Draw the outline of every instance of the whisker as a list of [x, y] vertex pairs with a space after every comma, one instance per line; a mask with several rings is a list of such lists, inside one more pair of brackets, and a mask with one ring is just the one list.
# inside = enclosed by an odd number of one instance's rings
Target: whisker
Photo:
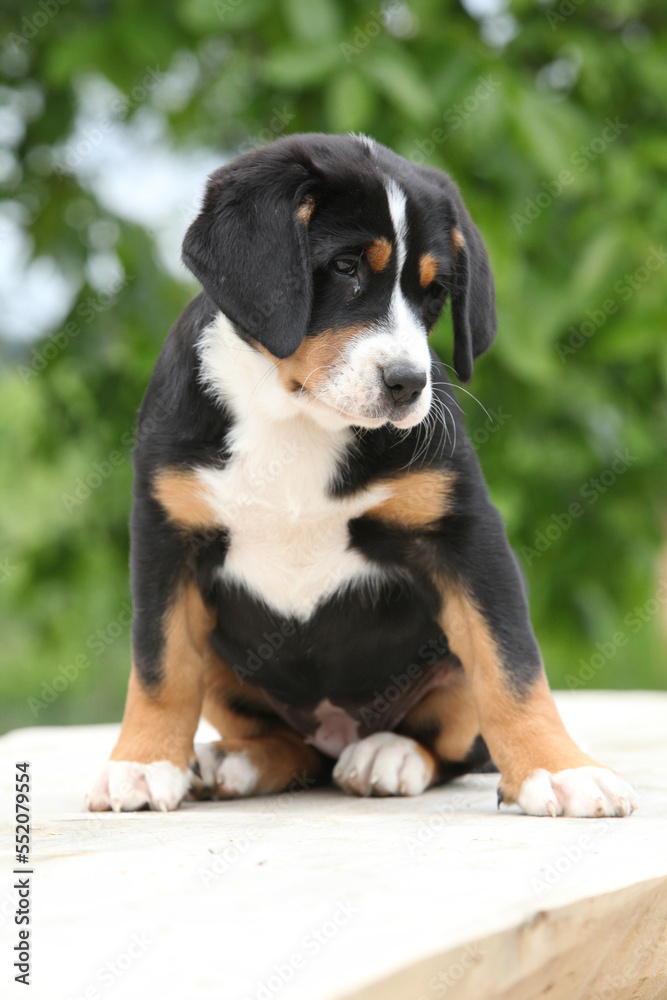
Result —
[[441, 402], [436, 399], [436, 410], [441, 414], [441, 430], [436, 451], [436, 457], [441, 457], [444, 445], [448, 439], [448, 430], [445, 416], [441, 409]]
[[248, 406], [250, 406], [255, 393], [269, 377], [278, 367], [278, 363], [276, 362], [264, 373], [258, 381], [249, 398], [248, 402]]
[[[439, 454], [442, 454], [447, 443], [450, 439], [447, 416], [452, 414], [445, 410], [445, 405], [441, 400], [437, 400], [439, 405], [443, 430], [441, 431], [441, 435], [438, 447]], [[454, 448], [454, 443], [452, 446], [452, 455]]]
[[[486, 415], [490, 417], [490, 415], [484, 406], [478, 398], [471, 392], [460, 385], [455, 386], [451, 383], [442, 383], [450, 386], [465, 393], [475, 401], [482, 408]], [[443, 366], [450, 369], [451, 371], [455, 372], [455, 369], [450, 365], [448, 365], [442, 362]], [[434, 382], [434, 384], [442, 384], [440, 383]]]
[[299, 398], [305, 388], [308, 392], [313, 390], [308, 389], [306, 385], [307, 381], [319, 370], [332, 367], [329, 363], [324, 365], [321, 365], [313, 369], [306, 377], [303, 381], [300, 389], [298, 394]]
[[[453, 396], [448, 393], [442, 389], [442, 393], [455, 404], [461, 413], [465, 413], [458, 400]], [[452, 385], [449, 383], [435, 383], [433, 384], [448, 385]]]

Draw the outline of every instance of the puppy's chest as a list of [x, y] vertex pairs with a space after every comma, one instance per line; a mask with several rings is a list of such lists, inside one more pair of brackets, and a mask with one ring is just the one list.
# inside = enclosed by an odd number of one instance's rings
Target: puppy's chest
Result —
[[347, 440], [315, 434], [290, 422], [282, 427], [237, 436], [229, 463], [222, 469], [199, 469], [198, 476], [217, 521], [229, 533], [229, 548], [218, 574], [223, 581], [238, 583], [277, 612], [306, 620], [320, 600], [346, 585], [371, 585], [382, 577], [381, 570], [350, 545], [349, 519], [360, 516], [385, 498], [386, 488], [378, 486], [343, 499], [331, 496], [330, 485], [344, 456]]

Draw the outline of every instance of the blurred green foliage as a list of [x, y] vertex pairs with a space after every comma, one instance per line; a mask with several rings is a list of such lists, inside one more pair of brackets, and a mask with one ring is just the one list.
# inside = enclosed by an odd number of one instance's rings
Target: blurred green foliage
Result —
[[[666, 687], [665, 622], [667, 563], [659, 565], [666, 511], [667, 356], [664, 245], [667, 217], [667, 22], [659, 4], [642, 0], [556, 0], [550, 5], [521, 0], [476, 19], [456, 2], [392, 0], [180, 0], [160, 6], [143, 0], [4, 3], [3, 99], [22, 109], [25, 129], [7, 143], [16, 158], [3, 187], [13, 215], [29, 228], [31, 257], [50, 256], [79, 289], [68, 316], [35, 345], [4, 339], [0, 394], [0, 623], [4, 658], [0, 687], [3, 726], [113, 720], [120, 716], [129, 663], [127, 555], [131, 440], [135, 414], [165, 333], [195, 289], [170, 275], [160, 262], [152, 233], [111, 214], [84, 175], [67, 169], [66, 152], [90, 74], [110, 80], [121, 96], [109, 130], [141, 125], [151, 108], [170, 148], [186, 152], [208, 146], [224, 158], [285, 131], [364, 131], [406, 156], [446, 168], [458, 183], [489, 248], [498, 289], [499, 333], [495, 346], [478, 364], [469, 395], [460, 396], [495, 501], [502, 511], [529, 581], [533, 616], [552, 684], [600, 687]], [[110, 299], [85, 280], [99, 222], [112, 219], [113, 248], [127, 279]], [[443, 318], [435, 333], [436, 348], [450, 361], [450, 318]], [[140, 85], [150, 70], [167, 81], [151, 89]], [[195, 190], [181, 193], [192, 204]]]

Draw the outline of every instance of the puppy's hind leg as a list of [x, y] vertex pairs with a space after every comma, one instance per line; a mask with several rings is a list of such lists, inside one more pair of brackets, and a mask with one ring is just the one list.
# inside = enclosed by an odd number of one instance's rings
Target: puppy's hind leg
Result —
[[241, 682], [234, 673], [210, 647], [205, 656], [205, 691], [203, 715], [221, 734], [222, 740], [209, 744], [196, 744], [195, 749], [200, 774], [192, 781], [192, 793], [195, 797], [222, 799], [281, 792], [290, 789], [307, 789], [328, 773], [327, 762], [315, 748], [306, 744], [300, 734], [288, 728], [272, 709], [259, 688], [251, 684]]

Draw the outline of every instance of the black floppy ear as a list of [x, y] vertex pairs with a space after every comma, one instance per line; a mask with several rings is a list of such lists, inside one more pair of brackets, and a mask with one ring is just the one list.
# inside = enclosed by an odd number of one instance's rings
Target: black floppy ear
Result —
[[455, 270], [454, 285], [451, 294], [451, 304], [454, 338], [453, 365], [460, 382], [468, 382], [472, 376], [473, 360], [490, 346], [495, 336], [497, 325], [494, 284], [487, 252], [481, 236], [457, 192], [455, 202], [457, 221], [450, 234]]
[[182, 260], [201, 283], [206, 293], [233, 323], [278, 358], [285, 358], [297, 349], [306, 333], [312, 307], [313, 281], [309, 258], [307, 223], [314, 202], [307, 192], [311, 177], [307, 165], [282, 151], [278, 155], [268, 147], [248, 153], [210, 175], [201, 212], [184, 237]]

